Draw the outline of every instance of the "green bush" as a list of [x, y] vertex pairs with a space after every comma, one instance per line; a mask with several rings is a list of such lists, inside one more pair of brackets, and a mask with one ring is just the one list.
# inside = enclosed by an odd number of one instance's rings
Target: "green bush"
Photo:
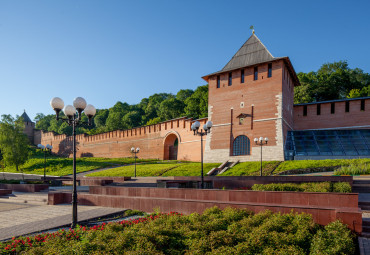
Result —
[[332, 192], [347, 193], [351, 193], [352, 191], [352, 189], [349, 183], [345, 182], [336, 182], [338, 183], [333, 183]]
[[345, 182], [329, 183], [331, 182], [313, 182], [309, 183], [303, 183], [299, 184], [289, 183], [282, 183], [260, 184], [254, 184], [251, 189], [261, 191], [285, 191], [308, 192], [335, 192], [348, 193], [352, 191], [349, 183]]
[[342, 166], [342, 167], [333, 173], [336, 175], [369, 175], [370, 173], [370, 164], [365, 163], [359, 164], [353, 164], [346, 166]]
[[[353, 254], [355, 249], [354, 237], [346, 226], [339, 222], [332, 223], [324, 228], [314, 223], [311, 215], [294, 213], [283, 214], [266, 211], [255, 215], [249, 211], [229, 207], [223, 210], [215, 207], [205, 210], [203, 214], [194, 213], [187, 216], [171, 213], [164, 215], [149, 216], [143, 219], [118, 223], [103, 224], [89, 229], [82, 227], [72, 230], [39, 235], [34, 238], [22, 238], [0, 244], [0, 254], [57, 254], [210, 254], [310, 254]], [[334, 247], [330, 247], [332, 243]]]
[[348, 229], [348, 228], [339, 221], [334, 222], [330, 223], [322, 229], [318, 230], [318, 231], [314, 236], [312, 240], [312, 244], [310, 250], [310, 254], [315, 255], [323, 254], [327, 255], [342, 254], [354, 254], [355, 250], [355, 246], [353, 244], [355, 236]]
[[252, 190], [265, 191], [298, 191], [303, 192], [304, 190], [300, 185], [291, 183], [274, 183], [270, 184], [255, 184], [252, 186]]

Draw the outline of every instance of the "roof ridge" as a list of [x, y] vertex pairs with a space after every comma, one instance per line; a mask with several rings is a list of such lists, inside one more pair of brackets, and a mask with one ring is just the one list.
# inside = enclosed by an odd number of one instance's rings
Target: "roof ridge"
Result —
[[275, 58], [269, 51], [267, 48], [257, 36], [253, 33], [253, 34], [256, 38], [262, 45], [272, 58]]

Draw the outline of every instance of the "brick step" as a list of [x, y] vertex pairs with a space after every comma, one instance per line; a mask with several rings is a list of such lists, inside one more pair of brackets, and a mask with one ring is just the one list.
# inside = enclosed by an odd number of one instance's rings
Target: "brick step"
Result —
[[353, 180], [353, 185], [361, 184], [365, 184], [366, 186], [366, 184], [370, 185], [370, 180]]
[[15, 195], [15, 194], [0, 197], [0, 201], [3, 201], [9, 203], [23, 203], [39, 205], [44, 205], [48, 204], [48, 195], [47, 193], [44, 193], [40, 194], [19, 194]]
[[370, 233], [370, 226], [364, 226], [363, 224], [362, 228], [362, 232], [365, 232]]
[[352, 190], [353, 193], [370, 193], [370, 187], [356, 188], [354, 187]]
[[[370, 227], [370, 220], [364, 220], [364, 218], [362, 222], [363, 228], [365, 226]], [[369, 230], [369, 232], [370, 232], [370, 231]]]
[[368, 232], [363, 232], [362, 231], [361, 236], [366, 238], [370, 238], [370, 233]]
[[353, 184], [352, 187], [355, 188], [365, 188], [370, 187], [370, 184]]

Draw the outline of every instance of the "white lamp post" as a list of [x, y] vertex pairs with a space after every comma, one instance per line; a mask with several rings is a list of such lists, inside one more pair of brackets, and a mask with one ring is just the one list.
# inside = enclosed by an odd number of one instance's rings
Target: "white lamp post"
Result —
[[261, 149], [261, 157], [260, 172], [260, 176], [262, 176], [262, 146], [267, 144], [268, 143], [268, 139], [266, 136], [265, 138], [261, 137], [259, 138], [255, 138], [254, 141], [256, 145], [260, 145]]
[[191, 128], [193, 131], [194, 135], [199, 135], [201, 138], [201, 189], [204, 189], [204, 185], [203, 166], [203, 136], [210, 132], [211, 129], [213, 124], [212, 121], [208, 121], [207, 123], [203, 125], [203, 131], [202, 129], [199, 133], [200, 122], [199, 121], [195, 121], [192, 125]]
[[133, 146], [131, 149], [132, 154], [133, 153], [134, 153], [135, 163], [135, 170], [134, 177], [136, 177], [136, 156], [137, 158], [136, 154], [139, 153], [140, 149], [139, 147], [135, 149]]
[[[61, 120], [65, 122], [70, 126], [72, 126], [73, 142], [73, 181], [72, 204], [72, 221], [71, 228], [75, 228], [77, 224], [77, 202], [76, 167], [76, 127], [80, 125], [87, 125], [85, 124], [91, 125], [93, 116], [96, 114], [96, 108], [92, 105], [87, 105], [85, 98], [79, 97], [75, 98], [73, 102], [73, 106], [71, 105], [66, 105], [64, 108], [64, 103], [62, 99], [58, 97], [54, 97], [50, 102], [51, 107], [53, 108], [56, 113], [56, 119]], [[88, 118], [88, 123], [81, 122], [81, 117], [83, 110]], [[60, 118], [59, 114], [62, 108], [67, 118]]]

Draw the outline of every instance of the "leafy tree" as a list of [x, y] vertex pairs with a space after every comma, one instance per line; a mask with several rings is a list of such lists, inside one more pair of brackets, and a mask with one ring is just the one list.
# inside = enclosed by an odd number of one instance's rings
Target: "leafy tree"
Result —
[[106, 127], [107, 131], [111, 131], [119, 129], [121, 129], [123, 125], [122, 124], [122, 120], [123, 114], [120, 112], [110, 111], [108, 117], [106, 121]]
[[185, 108], [185, 112], [186, 116], [196, 118], [200, 118], [207, 117], [208, 115], [208, 85], [203, 85], [205, 86], [200, 86], [196, 89], [192, 95], [185, 100], [186, 107]]
[[162, 101], [159, 107], [158, 112], [159, 116], [162, 121], [176, 118], [180, 117], [184, 114], [184, 110], [185, 104], [184, 102], [175, 98], [169, 98], [163, 101]]
[[36, 128], [44, 131], [48, 131], [49, 126], [52, 119], [55, 118], [55, 115], [45, 115], [41, 113], [37, 113], [35, 119], [34, 119], [36, 122]]
[[194, 91], [190, 89], [186, 89], [178, 91], [177, 95], [176, 93], [176, 98], [179, 100], [184, 101], [194, 93]]
[[29, 142], [27, 136], [23, 133], [24, 129], [24, 125], [23, 118], [19, 117], [16, 119], [9, 115], [2, 115], [2, 119], [0, 123], [0, 146], [5, 164], [12, 166], [15, 166], [17, 171], [19, 170], [19, 167], [23, 165], [27, 160], [29, 156], [28, 146]]
[[150, 120], [144, 125], [151, 125], [156, 124], [160, 122], [161, 122], [161, 118], [160, 117], [156, 117], [156, 118]]
[[[295, 88], [294, 103], [306, 103], [316, 101], [321, 101], [339, 99], [347, 97], [359, 96], [357, 89], [361, 91], [364, 87], [368, 87], [370, 84], [370, 74], [362, 72], [364, 71], [358, 68], [350, 69], [346, 61], [340, 61], [338, 62], [323, 64], [317, 72], [301, 73], [297, 74], [301, 84], [302, 85]], [[364, 95], [365, 91], [363, 91]]]
[[130, 111], [132, 112], [128, 112], [124, 117], [123, 115], [122, 122], [122, 126], [124, 129], [128, 129], [139, 126], [140, 124], [141, 119], [141, 115], [136, 111]]
[[94, 118], [94, 122], [97, 128], [101, 128], [105, 127], [105, 124], [109, 114], [109, 110], [105, 109], [101, 110], [97, 110], [96, 116]]

